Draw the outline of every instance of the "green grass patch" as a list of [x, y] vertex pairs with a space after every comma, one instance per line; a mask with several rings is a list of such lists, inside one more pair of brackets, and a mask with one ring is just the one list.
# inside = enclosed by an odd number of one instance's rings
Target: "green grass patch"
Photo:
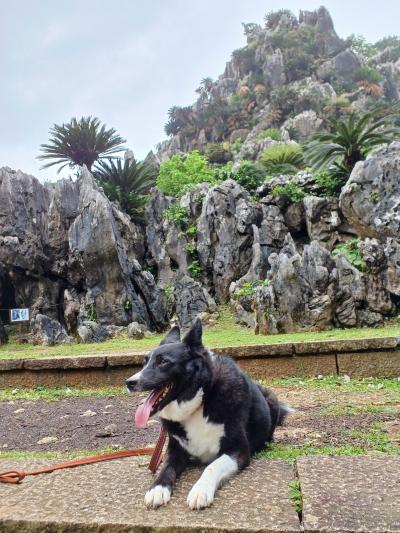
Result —
[[111, 397], [127, 395], [127, 391], [125, 387], [111, 387], [91, 388], [69, 387], [60, 387], [50, 388], [42, 386], [36, 386], [38, 387], [27, 389], [0, 389], [0, 401], [23, 400], [29, 401], [36, 400], [42, 400], [52, 402], [67, 398], [76, 397]]
[[302, 513], [303, 507], [303, 502], [301, 488], [300, 480], [296, 479], [290, 482], [288, 486], [288, 490], [289, 496], [295, 509], [297, 513]]
[[343, 433], [349, 438], [372, 450], [384, 453], [393, 454], [400, 454], [400, 446], [391, 441], [390, 437], [385, 428], [384, 423], [380, 422], [374, 422], [368, 430], [343, 430]]
[[69, 452], [42, 452], [20, 451], [16, 451], [12, 450], [8, 451], [0, 450], [0, 459], [69, 459], [73, 459], [81, 457], [95, 456], [120, 451], [112, 447], [104, 447], [104, 448], [93, 450], [82, 449]]
[[[364, 405], [336, 405], [327, 407], [320, 410], [319, 413], [322, 416], [328, 415], [329, 416], [353, 416], [367, 414], [377, 414], [396, 415], [400, 415], [400, 406], [370, 404]], [[400, 397], [396, 400], [400, 405]]]
[[[203, 340], [206, 346], [212, 348], [232, 346], [277, 344], [297, 342], [353, 339], [377, 337], [400, 336], [400, 324], [389, 325], [382, 328], [334, 329], [322, 332], [306, 332], [265, 336], [261, 335], [255, 335], [251, 329], [240, 326], [236, 323], [227, 306], [222, 306], [220, 310], [220, 316], [215, 326], [211, 327], [205, 327]], [[148, 338], [137, 340], [127, 338], [113, 339], [100, 343], [87, 344], [79, 343], [49, 347], [26, 344], [18, 344], [16, 338], [12, 338], [10, 343], [0, 346], [0, 359], [37, 358], [57, 356], [75, 356], [91, 354], [108, 354], [121, 351], [141, 353], [149, 351], [158, 345], [163, 337], [161, 333]]]
[[369, 392], [379, 390], [400, 392], [400, 379], [396, 378], [381, 378], [377, 377], [363, 378], [353, 378], [348, 382], [341, 376], [324, 376], [320, 378], [307, 378], [297, 377], [281, 379], [276, 379], [266, 382], [264, 384], [281, 387], [319, 389], [336, 389], [345, 392]]
[[312, 447], [306, 444], [297, 446], [277, 444], [273, 444], [265, 450], [257, 454], [258, 457], [273, 459], [283, 459], [292, 464], [297, 458], [306, 456], [325, 455], [335, 456], [338, 455], [361, 455], [366, 454], [370, 451], [367, 447], [355, 446], [346, 446], [334, 447], [330, 446]]

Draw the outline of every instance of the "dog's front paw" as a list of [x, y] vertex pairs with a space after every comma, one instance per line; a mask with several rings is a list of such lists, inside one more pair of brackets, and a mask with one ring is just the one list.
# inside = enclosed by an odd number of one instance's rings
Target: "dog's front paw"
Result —
[[149, 508], [153, 508], [155, 509], [163, 505], [166, 505], [170, 500], [171, 496], [171, 492], [169, 488], [161, 485], [157, 485], [149, 490], [145, 495], [144, 502], [145, 500], [145, 505]]
[[199, 510], [205, 508], [209, 506], [213, 503], [215, 490], [211, 484], [202, 482], [200, 479], [192, 488], [188, 495], [187, 502], [189, 507], [194, 510], [196, 509]]

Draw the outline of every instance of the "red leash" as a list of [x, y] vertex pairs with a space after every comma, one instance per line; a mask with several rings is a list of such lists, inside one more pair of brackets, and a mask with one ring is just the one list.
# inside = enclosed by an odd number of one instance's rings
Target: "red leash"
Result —
[[125, 450], [112, 453], [72, 460], [50, 466], [28, 471], [20, 470], [13, 470], [0, 473], [0, 483], [8, 483], [17, 484], [21, 482], [25, 477], [45, 473], [50, 473], [56, 470], [75, 467], [114, 459], [132, 456], [148, 455], [153, 454], [149, 464], [149, 468], [153, 474], [156, 472], [162, 460], [162, 455], [163, 449], [166, 439], [166, 431], [162, 426], [160, 434], [155, 448], [148, 448], [129, 450]]

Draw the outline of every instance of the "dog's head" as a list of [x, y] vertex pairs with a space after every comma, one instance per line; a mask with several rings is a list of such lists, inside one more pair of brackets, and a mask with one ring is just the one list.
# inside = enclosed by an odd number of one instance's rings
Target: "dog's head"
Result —
[[144, 361], [144, 366], [142, 370], [129, 378], [126, 382], [129, 391], [151, 391], [151, 393], [137, 412], [136, 422], [139, 427], [145, 427], [148, 419], [166, 406], [170, 402], [179, 398], [183, 392], [194, 385], [194, 375], [196, 374], [197, 385], [201, 386], [203, 381], [209, 378], [209, 356], [202, 344], [202, 321], [198, 318], [181, 342], [179, 326], [172, 328], [163, 340], [159, 347], [149, 353]]

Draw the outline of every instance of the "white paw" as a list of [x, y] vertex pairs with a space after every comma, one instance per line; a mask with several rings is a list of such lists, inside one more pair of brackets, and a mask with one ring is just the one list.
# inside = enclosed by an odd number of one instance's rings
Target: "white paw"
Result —
[[192, 488], [188, 495], [187, 502], [189, 507], [194, 510], [196, 509], [198, 510], [209, 506], [213, 503], [215, 490], [214, 486], [212, 484], [203, 482], [200, 479]]
[[144, 498], [145, 504], [148, 508], [157, 508], [163, 505], [166, 505], [170, 500], [171, 496], [171, 492], [169, 488], [161, 485], [157, 485], [151, 489], [146, 493]]

